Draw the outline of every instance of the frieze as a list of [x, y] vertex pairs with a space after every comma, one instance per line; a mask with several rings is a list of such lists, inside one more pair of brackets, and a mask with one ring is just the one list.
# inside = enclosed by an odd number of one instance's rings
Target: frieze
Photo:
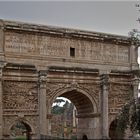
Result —
[[18, 53], [26, 55], [48, 56], [53, 57], [70, 57], [70, 47], [76, 48], [75, 49], [75, 57], [78, 59], [83, 59], [95, 61], [100, 61], [108, 63], [128, 63], [129, 61], [129, 47], [127, 46], [123, 46], [115, 44], [110, 44], [102, 42], [98, 42], [82, 40], [78, 39], [77, 40], [68, 38], [53, 37], [37, 35], [28, 34], [22, 33], [6, 32], [5, 35], [5, 51], [11, 53]]

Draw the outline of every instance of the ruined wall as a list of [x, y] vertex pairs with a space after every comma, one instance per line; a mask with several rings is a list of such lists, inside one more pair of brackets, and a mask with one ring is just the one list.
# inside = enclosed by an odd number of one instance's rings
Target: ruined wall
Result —
[[[121, 108], [133, 95], [137, 90], [138, 82], [134, 83], [132, 82], [137, 80], [137, 75], [133, 72], [139, 69], [137, 61], [137, 46], [126, 37], [106, 34], [69, 29], [59, 28], [15, 22], [3, 21], [0, 20], [0, 63], [1, 68], [0, 74], [1, 78], [0, 85], [0, 112], [4, 116], [0, 115], [0, 138], [4, 135], [9, 135], [11, 126], [15, 121], [20, 120], [27, 122], [30, 126], [34, 134], [37, 135], [39, 128], [43, 135], [48, 135], [50, 130], [49, 126], [50, 120], [45, 118], [50, 115], [51, 110], [51, 106], [55, 98], [62, 95], [71, 99], [76, 103], [81, 103], [80, 96], [81, 94], [81, 101], [85, 97], [86, 102], [89, 98], [93, 106], [90, 106], [86, 107], [79, 104], [80, 111], [85, 113], [78, 114], [80, 119], [81, 125], [79, 123], [79, 130], [81, 134], [87, 129], [88, 136], [96, 138], [101, 136], [100, 129], [103, 129], [104, 136], [108, 135], [107, 129], [108, 127], [108, 112], [109, 114], [109, 125]], [[100, 75], [109, 76], [106, 84], [106, 78], [101, 79]], [[68, 92], [72, 90], [77, 90], [78, 93]], [[39, 117], [43, 119], [41, 123]], [[94, 120], [98, 121], [97, 125]], [[44, 102], [38, 101], [42, 99]], [[86, 127], [82, 127], [85, 123]], [[90, 114], [88, 117], [86, 113]], [[95, 130], [94, 134], [91, 133]], [[39, 109], [39, 103], [41, 107]], [[83, 97], [81, 93], [83, 92]], [[87, 123], [84, 122], [85, 119]]]

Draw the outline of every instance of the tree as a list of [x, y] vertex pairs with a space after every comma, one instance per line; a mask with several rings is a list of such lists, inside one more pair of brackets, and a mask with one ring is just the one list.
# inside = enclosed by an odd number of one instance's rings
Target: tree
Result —
[[61, 103], [66, 102], [62, 99], [57, 98], [54, 102], [57, 106], [60, 106]]
[[123, 107], [121, 111], [117, 117], [117, 126], [116, 131], [118, 132], [121, 137], [122, 138], [125, 132], [125, 130], [129, 127], [133, 134], [138, 133], [140, 134], [140, 98], [136, 98], [138, 99], [133, 99]]
[[[120, 136], [121, 134], [121, 138], [122, 138], [124, 134], [126, 129], [129, 127], [133, 134], [137, 133], [136, 132], [140, 134], [140, 98], [136, 98], [138, 99], [133, 99], [126, 104], [122, 109], [118, 116], [117, 117], [117, 126], [116, 130], [119, 134]], [[130, 32], [129, 33], [130, 39], [132, 43], [134, 43], [138, 48], [140, 45], [140, 31], [138, 29], [134, 29]], [[140, 4], [137, 4], [135, 5], [138, 10], [139, 13], [140, 11]], [[138, 17], [137, 21], [140, 23], [140, 17]], [[140, 72], [138, 71], [137, 75], [140, 76]]]
[[64, 107], [61, 107], [60, 104], [64, 102], [65, 102], [65, 100], [57, 98], [54, 102], [54, 106], [52, 108], [52, 113], [55, 114], [63, 114], [64, 112]]
[[[135, 5], [139, 12], [140, 12], [140, 4], [137, 4]], [[140, 23], [140, 17], [138, 17], [137, 21]]]
[[135, 45], [140, 46], [140, 31], [136, 30], [138, 29], [133, 29], [133, 30], [129, 32], [129, 35], [130, 39]]
[[[140, 43], [140, 31], [138, 29], [134, 29], [130, 32], [129, 33], [129, 34], [131, 41], [135, 42], [135, 44], [136, 42], [139, 47]], [[138, 10], [139, 13], [140, 11], [140, 4], [138, 3], [135, 5]], [[139, 18], [135, 21], [139, 22], [140, 25], [140, 17], [137, 17]]]

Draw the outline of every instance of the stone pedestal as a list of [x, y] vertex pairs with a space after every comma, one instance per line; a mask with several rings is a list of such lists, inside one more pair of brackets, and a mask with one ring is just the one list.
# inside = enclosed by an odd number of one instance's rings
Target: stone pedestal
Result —
[[101, 130], [102, 138], [105, 139], [109, 138], [109, 133], [108, 118], [108, 98], [109, 90], [108, 75], [106, 74], [102, 74], [101, 77], [101, 125], [102, 123]]
[[100, 135], [99, 124], [99, 117], [94, 117], [96, 118], [78, 118], [78, 122], [77, 135], [77, 139], [82, 139], [83, 135], [86, 135], [88, 139], [99, 139]]

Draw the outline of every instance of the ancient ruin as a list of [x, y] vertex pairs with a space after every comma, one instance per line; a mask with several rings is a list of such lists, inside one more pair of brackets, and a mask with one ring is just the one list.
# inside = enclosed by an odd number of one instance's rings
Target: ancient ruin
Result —
[[65, 97], [72, 101], [77, 110], [78, 126], [77, 135], [79, 139], [85, 134], [89, 139], [98, 138], [108, 138], [111, 132], [110, 127], [123, 105], [132, 98], [137, 96], [138, 90], [138, 78], [137, 73], [139, 69], [137, 61], [137, 53], [138, 47], [131, 39], [127, 37], [95, 32], [46, 26], [19, 22], [0, 20], [0, 139], [11, 138], [11, 128], [18, 122], [24, 123], [28, 132], [28, 136], [32, 138], [46, 138], [51, 136], [51, 107], [55, 99], [60, 96]]

